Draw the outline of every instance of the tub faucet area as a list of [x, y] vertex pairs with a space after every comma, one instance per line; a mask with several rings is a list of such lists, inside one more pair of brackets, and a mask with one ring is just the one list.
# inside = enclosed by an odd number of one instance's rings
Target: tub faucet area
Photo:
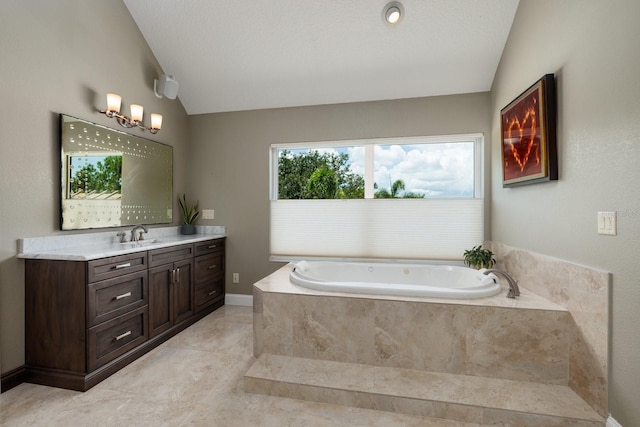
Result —
[[[140, 240], [144, 240], [143, 233], [147, 233], [149, 231], [148, 230], [145, 226], [141, 225], [135, 225], [132, 230], [131, 232], [131, 236], [130, 241], [132, 242], [136, 242]], [[141, 228], [139, 235], [136, 235], [136, 231]]]
[[507, 295], [508, 298], [515, 298], [521, 295], [520, 293], [517, 281], [506, 272], [501, 270], [495, 269], [487, 269], [483, 271], [483, 274], [487, 275], [491, 273], [496, 273], [502, 275], [507, 281], [509, 285], [509, 289]]

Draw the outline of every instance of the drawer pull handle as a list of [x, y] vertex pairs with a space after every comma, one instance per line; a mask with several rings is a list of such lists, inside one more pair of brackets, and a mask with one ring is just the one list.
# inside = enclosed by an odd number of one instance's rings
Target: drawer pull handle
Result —
[[211, 249], [216, 248], [216, 245], [210, 245], [209, 244], [208, 249]]
[[218, 292], [214, 290], [214, 291], [209, 292], [208, 295], [209, 296], [211, 296], [217, 293]]
[[115, 299], [118, 300], [128, 297], [130, 297], [132, 295], [131, 292], [127, 292], [127, 293], [116, 296]]
[[132, 334], [132, 331], [130, 330], [126, 332], [114, 338], [118, 341]]
[[207, 268], [210, 270], [216, 268], [216, 265], [212, 265]]
[[115, 269], [120, 269], [124, 268], [131, 267], [131, 263], [130, 262], [128, 263], [120, 264], [115, 266]]

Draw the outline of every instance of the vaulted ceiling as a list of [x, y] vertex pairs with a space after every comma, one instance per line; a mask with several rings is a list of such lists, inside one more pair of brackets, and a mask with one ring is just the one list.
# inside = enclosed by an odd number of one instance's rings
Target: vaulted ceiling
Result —
[[383, 9], [389, 0], [123, 0], [165, 73], [174, 76], [179, 83], [179, 98], [189, 114], [420, 97], [489, 91], [518, 5], [518, 0], [400, 0], [405, 10], [401, 21], [393, 26], [383, 21]]

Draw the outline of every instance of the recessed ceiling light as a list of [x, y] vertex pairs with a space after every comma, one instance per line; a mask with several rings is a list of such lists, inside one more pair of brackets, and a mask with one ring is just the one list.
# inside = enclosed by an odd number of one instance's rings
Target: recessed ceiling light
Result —
[[397, 1], [390, 1], [383, 9], [383, 17], [384, 21], [388, 24], [393, 25], [397, 24], [402, 18], [404, 11], [402, 4]]

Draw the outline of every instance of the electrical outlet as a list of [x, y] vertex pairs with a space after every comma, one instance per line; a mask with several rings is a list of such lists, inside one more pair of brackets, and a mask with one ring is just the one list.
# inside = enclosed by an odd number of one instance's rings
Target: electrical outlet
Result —
[[232, 276], [232, 281], [234, 284], [238, 284], [239, 282], [239, 273], [233, 273]]
[[211, 220], [214, 219], [214, 210], [212, 209], [203, 209], [202, 212], [202, 219], [207, 219]]

